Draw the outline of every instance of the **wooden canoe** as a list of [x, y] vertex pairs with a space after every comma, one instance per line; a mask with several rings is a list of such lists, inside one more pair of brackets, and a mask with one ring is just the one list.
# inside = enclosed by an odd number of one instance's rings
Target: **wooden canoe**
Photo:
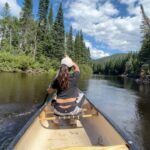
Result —
[[[75, 116], [59, 117], [55, 116], [53, 112], [51, 107], [50, 102], [47, 103], [39, 110], [36, 113], [27, 123], [8, 147], [7, 150], [136, 150], [134, 143], [128, 140], [119, 128], [114, 125], [110, 119], [96, 108], [86, 97], [83, 106], [83, 110], [82, 115]], [[70, 125], [68, 118], [74, 118], [78, 119], [76, 125]], [[56, 124], [52, 121], [59, 118], [59, 124]]]

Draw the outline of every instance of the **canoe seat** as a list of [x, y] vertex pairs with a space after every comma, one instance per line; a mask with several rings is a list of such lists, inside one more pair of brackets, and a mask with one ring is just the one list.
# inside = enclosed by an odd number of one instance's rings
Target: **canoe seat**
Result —
[[77, 115], [70, 115], [62, 116], [58, 116], [54, 115], [49, 117], [45, 117], [40, 119], [41, 121], [46, 120], [52, 120], [61, 119], [65, 120], [70, 119], [74, 119], [87, 118], [97, 116], [97, 114], [81, 114]]

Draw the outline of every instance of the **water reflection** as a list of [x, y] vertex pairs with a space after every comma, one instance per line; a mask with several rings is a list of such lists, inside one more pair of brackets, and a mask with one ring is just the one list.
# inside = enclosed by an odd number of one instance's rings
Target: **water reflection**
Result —
[[16, 74], [8, 73], [1, 73], [0, 76], [0, 88], [0, 102], [5, 103], [10, 103], [14, 102], [18, 103], [22, 102], [27, 103], [33, 103], [38, 101], [42, 101], [40, 100], [43, 99], [44, 95], [46, 92], [45, 88], [46, 89], [47, 88], [49, 81], [50, 83], [50, 78], [48, 74], [40, 74], [36, 75], [28, 74], [30, 75], [25, 74], [15, 73]]
[[127, 136], [137, 144], [139, 149], [149, 150], [150, 148], [149, 137], [150, 139], [150, 129], [149, 131], [150, 119], [150, 87], [147, 85], [139, 85], [133, 80], [125, 79], [118, 77], [109, 77], [97, 76], [92, 79], [91, 79], [89, 83], [89, 87], [87, 91], [87, 94], [96, 106], [108, 115], [111, 119], [115, 121], [118, 126], [125, 132]]

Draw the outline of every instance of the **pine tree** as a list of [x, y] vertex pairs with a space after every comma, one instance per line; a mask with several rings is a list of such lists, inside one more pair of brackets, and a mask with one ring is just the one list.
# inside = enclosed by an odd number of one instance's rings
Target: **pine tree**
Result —
[[83, 64], [89, 63], [90, 59], [90, 52], [89, 48], [87, 48], [85, 43], [84, 40], [83, 34], [81, 30], [80, 32], [79, 32], [76, 34], [74, 46], [75, 58], [78, 63]]
[[140, 61], [142, 64], [146, 63], [150, 64], [150, 35], [148, 34], [144, 36], [144, 38], [141, 49], [139, 53], [139, 57]]
[[45, 26], [46, 27], [47, 20], [48, 8], [49, 4], [49, 0], [40, 0], [38, 13], [39, 15], [39, 26]]
[[39, 25], [37, 33], [37, 44], [38, 42], [37, 49], [37, 57], [40, 57], [41, 54], [45, 54], [46, 53], [45, 50], [46, 52], [47, 42], [47, 33], [48, 35], [47, 28], [47, 20], [48, 12], [49, 0], [40, 0], [38, 13], [39, 17]]
[[74, 45], [75, 59], [79, 64], [80, 61], [80, 38], [79, 31], [76, 35]]
[[53, 23], [53, 8], [51, 4], [50, 9], [48, 17], [48, 22], [50, 27], [52, 27]]
[[64, 47], [65, 34], [64, 27], [64, 20], [63, 13], [62, 4], [61, 2], [59, 8], [56, 19], [53, 26], [52, 33], [52, 53], [53, 57], [56, 57], [57, 59], [61, 59], [64, 55], [65, 52]]
[[141, 49], [139, 53], [139, 57], [141, 64], [148, 63], [150, 64], [150, 20], [146, 15], [144, 11], [144, 9], [142, 5], [141, 6], [141, 12], [142, 10], [143, 19], [141, 29], [144, 35]]
[[66, 37], [67, 49], [67, 53], [73, 60], [75, 58], [74, 47], [74, 46], [73, 43], [74, 45], [73, 40], [73, 32], [72, 34], [73, 30], [72, 32], [72, 27], [71, 25], [69, 33]]

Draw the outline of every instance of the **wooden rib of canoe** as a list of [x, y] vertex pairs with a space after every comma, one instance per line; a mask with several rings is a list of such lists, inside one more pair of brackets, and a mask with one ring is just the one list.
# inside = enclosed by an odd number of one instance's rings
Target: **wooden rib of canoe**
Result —
[[[9, 150], [135, 150], [134, 144], [125, 137], [117, 127], [113, 125], [112, 121], [109, 120], [103, 113], [96, 109], [85, 96], [85, 101], [83, 105], [83, 111], [81, 115], [75, 116], [68, 116], [64, 117], [59, 116], [55, 116], [51, 107], [50, 102], [47, 103], [39, 110], [36, 113], [19, 133], [13, 141], [7, 148]], [[76, 125], [71, 125], [69, 120], [75, 118], [77, 121]], [[54, 123], [55, 119], [59, 120], [59, 124]]]

